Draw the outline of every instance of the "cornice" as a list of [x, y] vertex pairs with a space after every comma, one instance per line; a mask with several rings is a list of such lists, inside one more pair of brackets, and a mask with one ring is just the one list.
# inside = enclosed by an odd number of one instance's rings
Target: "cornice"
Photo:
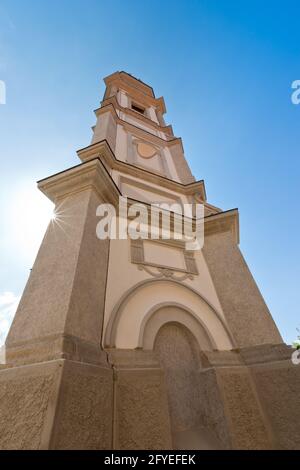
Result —
[[169, 179], [145, 169], [140, 168], [127, 162], [124, 162], [116, 158], [114, 153], [105, 139], [101, 141], [93, 144], [77, 151], [78, 157], [84, 162], [98, 158], [103, 161], [111, 168], [138, 178], [144, 181], [149, 181], [155, 184], [187, 196], [199, 193], [201, 199], [204, 203], [206, 200], [206, 194], [204, 182], [203, 180], [197, 181], [187, 184], [183, 184], [174, 180]]
[[[154, 134], [125, 120], [121, 119], [118, 115], [115, 107], [113, 103], [109, 103], [104, 106], [99, 108], [94, 111], [97, 117], [102, 114], [107, 113], [105, 112], [111, 111], [116, 122], [128, 130], [149, 140], [149, 139], [158, 145], [163, 145], [169, 147], [178, 143], [181, 147], [183, 153], [184, 151], [181, 137], [170, 136], [167, 140]], [[95, 126], [91, 127], [94, 131]]]
[[141, 90], [147, 95], [148, 95], [155, 98], [155, 94], [153, 89], [152, 87], [141, 80], [128, 73], [124, 71], [117, 71], [112, 74], [104, 78], [104, 81], [106, 85], [107, 85], [117, 80], [119, 80], [123, 82], [128, 83], [132, 86]]
[[152, 87], [150, 87], [134, 77], [133, 77], [125, 72], [117, 72], [105, 78], [104, 81], [107, 88], [112, 85], [116, 85], [119, 89], [120, 88], [126, 92], [134, 99], [145, 105], [151, 105], [157, 108], [164, 114], [166, 111], [166, 109], [163, 97], [157, 98], [155, 96]]
[[[236, 243], [239, 244], [239, 213], [237, 208], [229, 210], [220, 212], [216, 214], [209, 215], [204, 217], [204, 237], [219, 233], [226, 232], [231, 232]], [[131, 198], [127, 198], [129, 207], [133, 204], [140, 203], [146, 206], [149, 212], [151, 209], [151, 204], [140, 201]], [[183, 219], [183, 215], [174, 214], [172, 211], [170, 215], [171, 227], [171, 232], [174, 222], [174, 217]], [[194, 231], [196, 226], [196, 221], [195, 217], [188, 217], [185, 216], [185, 218], [192, 222]], [[182, 241], [172, 240], [172, 244], [179, 246], [182, 246]]]
[[204, 218], [204, 224], [205, 236], [207, 236], [218, 233], [230, 231], [233, 235], [236, 243], [239, 244], [239, 213], [237, 208], [222, 212], [215, 214], [209, 215]]
[[106, 98], [101, 101], [101, 107], [97, 108], [94, 112], [97, 116], [101, 114], [103, 108], [105, 108], [108, 104], [112, 104], [114, 108], [131, 116], [139, 119], [152, 127], [156, 130], [158, 130], [172, 137], [174, 137], [172, 125], [163, 126], [157, 123], [148, 117], [142, 114], [140, 114], [128, 107], [124, 107], [120, 105], [115, 95], [110, 97]]
[[[56, 174], [38, 181], [38, 187], [50, 200], [56, 204], [63, 199], [69, 196], [88, 189], [92, 189], [96, 191], [103, 202], [110, 203], [117, 207], [119, 203], [119, 197], [121, 193], [101, 160], [104, 154], [102, 155]], [[232, 233], [237, 245], [239, 242], [239, 216], [237, 208], [204, 217], [204, 230], [205, 236], [228, 231]], [[168, 180], [168, 182], [185, 192], [202, 183], [201, 181], [185, 185]], [[150, 207], [149, 204], [129, 198], [129, 205], [140, 202]], [[171, 219], [173, 217], [171, 212]]]
[[94, 189], [103, 201], [114, 204], [118, 204], [120, 192], [100, 159], [95, 159], [84, 163], [82, 163], [76, 166], [38, 181], [38, 188], [55, 204], [66, 197], [84, 190], [90, 189]]

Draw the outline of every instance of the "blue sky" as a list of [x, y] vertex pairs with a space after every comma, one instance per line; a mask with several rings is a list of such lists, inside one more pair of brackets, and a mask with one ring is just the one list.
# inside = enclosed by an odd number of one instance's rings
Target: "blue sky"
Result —
[[240, 212], [241, 248], [285, 340], [290, 343], [297, 336], [296, 327], [300, 327], [300, 310], [298, 296], [300, 267], [299, 234], [299, 179], [300, 107], [291, 103], [291, 83], [300, 77], [300, 6], [298, 1], [254, 0], [190, 0], [56, 1], [0, 1], [0, 79], [6, 83], [6, 105], [0, 105], [0, 145], [1, 167], [0, 204], [1, 229], [0, 234], [0, 344], [26, 281], [47, 222], [51, 206], [35, 187], [37, 180], [79, 163], [75, 151], [91, 143], [91, 127], [95, 122], [93, 111], [99, 104], [104, 92], [103, 77], [117, 70], [125, 70], [153, 86], [157, 96], [164, 95], [167, 107], [166, 121], [172, 124], [176, 135], [183, 138], [186, 156], [197, 179], [205, 179], [209, 202], [225, 209], [238, 207]]

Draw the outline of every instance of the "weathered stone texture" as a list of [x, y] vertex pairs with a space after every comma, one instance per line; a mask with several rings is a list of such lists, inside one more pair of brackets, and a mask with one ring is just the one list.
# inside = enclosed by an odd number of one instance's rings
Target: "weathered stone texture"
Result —
[[274, 364], [271, 366], [261, 366], [253, 368], [256, 383], [259, 396], [272, 427], [275, 439], [275, 445], [277, 449], [300, 449], [300, 366], [294, 366], [291, 362], [278, 364]]
[[217, 374], [220, 388], [222, 392], [225, 409], [226, 418], [227, 418], [231, 436], [233, 449], [268, 449], [272, 448], [265, 422], [262, 415], [260, 406], [255, 393], [249, 372], [243, 368], [235, 369], [236, 370], [224, 369], [220, 369]]
[[219, 442], [219, 447], [223, 449], [229, 449], [231, 446], [231, 440], [227, 423], [224, 411], [224, 407], [217, 381], [215, 369], [207, 369], [199, 373], [199, 388], [201, 392], [202, 400], [201, 405], [203, 409], [203, 421], [205, 428], [211, 432], [215, 436]]
[[96, 209], [100, 201], [99, 197], [94, 191], [86, 190], [66, 198], [58, 207], [58, 223], [50, 224], [43, 241], [9, 333], [6, 343], [8, 348], [19, 342], [42, 338], [51, 335], [61, 333], [72, 335], [87, 341], [99, 344], [101, 340], [101, 332], [107, 268], [108, 250], [108, 240], [99, 240], [96, 236]]
[[169, 449], [172, 445], [170, 438], [170, 427], [164, 377], [161, 371], [156, 369], [142, 370], [119, 370], [117, 373], [117, 380], [115, 386], [116, 412], [116, 425], [115, 448], [123, 450], [126, 449]]
[[155, 342], [155, 350], [159, 358], [165, 373], [167, 388], [173, 440], [174, 447], [182, 449], [186, 448], [191, 449], [228, 448], [230, 444], [229, 436], [220, 395], [214, 370], [202, 370], [198, 344], [192, 334], [180, 324], [171, 322], [165, 325], [160, 329]]
[[50, 446], [53, 449], [108, 449], [112, 447], [112, 401], [113, 393], [112, 370], [86, 364], [75, 363], [71, 361], [65, 361], [60, 392], [58, 400], [58, 409], [52, 438]]
[[45, 424], [49, 401], [55, 387], [57, 374], [57, 368], [49, 367], [47, 365], [38, 368], [35, 366], [29, 367], [25, 370], [17, 369], [8, 369], [0, 371], [0, 449], [39, 449], [42, 443], [42, 437]]
[[203, 252], [205, 258], [218, 296], [231, 331], [238, 346], [241, 347], [270, 343], [281, 343], [282, 339], [276, 326], [254, 280], [244, 259], [230, 232], [225, 232], [205, 237]]

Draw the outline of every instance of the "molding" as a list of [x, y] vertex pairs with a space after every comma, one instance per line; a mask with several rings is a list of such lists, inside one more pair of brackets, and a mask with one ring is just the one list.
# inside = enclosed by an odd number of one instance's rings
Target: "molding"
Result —
[[103, 140], [76, 151], [82, 162], [86, 162], [97, 158], [105, 161], [110, 168], [136, 177], [137, 178], [151, 182], [159, 186], [162, 186], [184, 195], [193, 195], [198, 192], [201, 196], [202, 202], [206, 202], [206, 195], [204, 181], [202, 180], [184, 184], [152, 172], [151, 171], [117, 159], [114, 153], [106, 140]]
[[27, 340], [10, 343], [6, 345], [7, 366], [16, 366], [60, 359], [66, 359], [93, 364], [106, 365], [106, 359], [105, 355], [98, 344], [93, 342], [88, 341], [73, 335], [62, 333], [58, 333], [36, 338], [32, 338]]
[[245, 365], [242, 358], [239, 353], [235, 348], [231, 350], [222, 350], [206, 351], [202, 351], [202, 357], [203, 365], [205, 369], [213, 368], [228, 367], [240, 367]]
[[98, 158], [85, 163], [51, 176], [42, 180], [38, 181], [38, 187], [52, 202], [56, 203], [70, 195], [89, 189], [94, 189], [103, 201], [117, 205], [118, 203], [120, 192], [104, 165]]
[[127, 81], [132, 86], [141, 89], [146, 94], [152, 97], [155, 97], [154, 91], [152, 87], [141, 80], [128, 73], [124, 71], [117, 71], [109, 75], [104, 78], [105, 85], [111, 85], [114, 81], [114, 83], [118, 80], [126, 83]]
[[[138, 265], [138, 269], [146, 271], [147, 273], [156, 278], [159, 279], [163, 278], [174, 279], [181, 282], [187, 279], [193, 280], [194, 278], [192, 274], [186, 273], [181, 275], [177, 275], [177, 278], [175, 271], [183, 271], [175, 268], [170, 268], [153, 264], [147, 263], [139, 263]], [[158, 271], [159, 272], [155, 272], [151, 271], [150, 267], [155, 267]]]
[[209, 236], [218, 233], [229, 231], [233, 234], [234, 239], [237, 244], [239, 244], [239, 216], [238, 209], [234, 209], [226, 211], [220, 213], [209, 215], [204, 218], [204, 232], [205, 236]]
[[[231, 232], [234, 240], [236, 244], [239, 244], [239, 214], [238, 209], [230, 209], [232, 210], [225, 211], [215, 214], [211, 214], [204, 217], [204, 237], [205, 237], [219, 233], [227, 232]], [[151, 204], [146, 202], [141, 201], [128, 197], [128, 204], [141, 203], [145, 205], [150, 211]], [[174, 223], [174, 214], [175, 213], [171, 212], [170, 216], [170, 220], [171, 234]], [[168, 243], [184, 243], [188, 240], [179, 241], [181, 240], [169, 240]], [[193, 224], [193, 229], [195, 229], [195, 218], [191, 218]], [[164, 241], [163, 239], [160, 239], [160, 243]], [[205, 238], [204, 241], [205, 244]]]
[[209, 301], [205, 297], [201, 295], [193, 288], [175, 279], [163, 278], [161, 279], [149, 279], [141, 281], [130, 288], [123, 294], [115, 305], [111, 313], [110, 314], [108, 322], [105, 329], [104, 342], [104, 347], [115, 348], [116, 334], [117, 327], [124, 307], [130, 298], [135, 295], [136, 291], [145, 286], [157, 283], [162, 283], [164, 282], [177, 284], [182, 288], [184, 288], [194, 293], [197, 297], [203, 301], [210, 307], [212, 311], [217, 317], [224, 329], [231, 343], [233, 348], [237, 347], [236, 343], [229, 329], [224, 320], [221, 316]]
[[132, 134], [129, 132], [126, 133], [127, 137], [127, 151], [126, 160], [129, 164], [134, 165], [135, 165], [135, 158], [133, 146], [133, 141]]
[[101, 114], [101, 110], [110, 104], [116, 109], [130, 116], [134, 117], [138, 117], [141, 121], [157, 130], [158, 130], [171, 137], [174, 137], [172, 125], [165, 125], [157, 124], [156, 122], [146, 115], [139, 114], [135, 111], [128, 107], [121, 106], [117, 99], [115, 95], [108, 97], [101, 101], [101, 107], [93, 111], [97, 115]]
[[[129, 184], [134, 188], [138, 188], [144, 191], [154, 193], [161, 196], [166, 198], [172, 202], [179, 204], [183, 211], [182, 201], [179, 195], [175, 193], [170, 193], [159, 188], [155, 187], [148, 184], [145, 180], [141, 181], [141, 179], [133, 179], [129, 177], [119, 173], [119, 179], [120, 189], [122, 193], [122, 184]], [[151, 204], [150, 202], [143, 202], [147, 206]], [[128, 197], [128, 200], [133, 198]], [[141, 202], [143, 201], [136, 201]]]
[[[183, 213], [183, 202], [178, 194], [170, 193], [142, 182], [141, 180], [137, 180], [133, 179], [127, 177], [122, 174], [120, 174], [118, 180], [121, 193], [124, 185], [130, 185], [134, 189], [138, 188], [146, 192], [151, 193], [156, 193], [157, 197], [161, 196], [167, 198], [171, 204], [178, 204], [181, 208]], [[148, 207], [149, 212], [151, 208], [151, 202], [149, 202], [138, 200], [132, 197], [127, 196], [128, 202], [132, 204], [137, 203], [141, 203]], [[170, 219], [172, 222], [174, 217], [172, 211]], [[162, 201], [163, 204], [166, 201]], [[165, 209], [161, 209], [164, 211], [165, 213]]]
[[245, 364], [249, 366], [259, 365], [263, 365], [276, 362], [286, 361], [290, 361], [293, 348], [289, 346], [284, 343], [279, 343], [275, 344], [263, 344], [241, 348], [237, 349]]
[[[147, 170], [150, 169], [148, 165], [138, 160], [138, 157], [146, 161], [150, 160], [156, 156], [159, 162], [160, 170], [151, 169], [150, 172], [169, 178], [167, 179], [172, 179], [170, 174], [169, 169], [162, 153], [162, 148], [155, 145], [151, 144], [144, 140], [134, 136], [130, 133], [128, 133], [131, 139], [131, 144], [128, 148], [128, 152], [130, 149], [133, 153], [131, 159], [132, 163], [143, 168]], [[156, 151], [153, 155], [149, 157], [145, 157], [140, 154], [138, 150], [138, 144], [145, 144], [153, 147]]]
[[112, 349], [106, 348], [105, 351], [107, 352], [108, 360], [109, 364], [116, 369], [120, 370], [121, 369], [155, 369], [162, 370], [157, 356], [150, 350], [134, 349], [136, 350], [126, 349]]
[[[133, 142], [133, 143], [136, 147], [137, 154], [138, 154], [140, 158], [147, 160], [151, 159], [156, 156], [159, 156], [160, 149], [144, 140], [143, 139], [135, 138]], [[146, 156], [141, 154], [139, 147], [140, 143], [142, 146], [143, 144], [153, 149], [153, 151], [151, 155]]]
[[[184, 151], [181, 137], [170, 136], [169, 138], [163, 138], [154, 133], [140, 127], [123, 119], [119, 116], [113, 103], [109, 102], [109, 103], [93, 111], [97, 117], [108, 112], [112, 112], [117, 123], [124, 127], [128, 127], [129, 131], [139, 131], [143, 138], [146, 134], [146, 139], [152, 139], [159, 145], [163, 144], [169, 146], [171, 146], [178, 142], [181, 146], [182, 151], [184, 154]], [[120, 113], [126, 114], [126, 110], [130, 108], [120, 108]], [[138, 113], [132, 111], [135, 113], [133, 117], [137, 117]], [[156, 129], [161, 132], [165, 133], [164, 130]], [[138, 115], [139, 117], [144, 115]], [[152, 122], [155, 124], [153, 120]]]
[[[103, 201], [118, 206], [119, 200], [121, 193], [108, 171], [105, 164], [113, 167], [129, 169], [129, 175], [134, 170], [133, 176], [142, 179], [141, 174], [151, 175], [151, 180], [158, 185], [163, 186], [186, 195], [201, 183], [201, 181], [185, 185], [138, 168], [124, 162], [116, 161], [114, 155], [105, 140], [100, 143], [94, 144], [82, 150], [89, 155], [91, 151], [93, 155], [98, 154], [98, 156], [87, 160], [83, 163], [38, 181], [38, 187], [52, 202], [56, 203], [68, 196], [89, 189], [95, 190]], [[204, 217], [204, 226], [205, 236], [227, 231], [231, 231], [237, 244], [239, 243], [239, 218], [237, 209], [230, 210]], [[140, 201], [136, 201], [131, 198], [127, 198], [135, 202], [140, 202], [150, 207], [150, 204]], [[162, 179], [166, 184], [160, 183]], [[171, 214], [171, 223], [172, 221], [172, 212]]]
[[[165, 307], [176, 307], [183, 311], [187, 314], [191, 316], [199, 325], [203, 330], [206, 336], [206, 338], [212, 350], [218, 348], [210, 332], [206, 326], [200, 318], [196, 316], [192, 310], [185, 306], [177, 302], [163, 302], [156, 305], [149, 310], [144, 317], [141, 324], [140, 333], [139, 331], [138, 347], [146, 351], [150, 349], [144, 349], [145, 337], [145, 332], [147, 325], [151, 318], [153, 314], [159, 310]], [[202, 351], [201, 346], [194, 332], [184, 323], [180, 321], [180, 324], [187, 328], [194, 337], [199, 347], [200, 351]], [[170, 318], [163, 324], [175, 322]], [[176, 320], [175, 323], [179, 323]]]
[[142, 104], [148, 106], [153, 106], [160, 110], [163, 115], [166, 111], [165, 103], [163, 97], [156, 98], [152, 87], [146, 84], [140, 80], [127, 73], [122, 71], [123, 72], [116, 72], [104, 78], [104, 81], [108, 91], [113, 86], [121, 89], [127, 92], [132, 98], [137, 100]]
[[[166, 240], [159, 240], [147, 239], [145, 240], [140, 238], [136, 240], [131, 240], [131, 262], [138, 265], [138, 270], [145, 270], [147, 273], [156, 278], [171, 278], [180, 281], [188, 279], [193, 280], [195, 275], [199, 274], [193, 252], [186, 250], [183, 243], [179, 244], [170, 243]], [[144, 250], [144, 242], [149, 241], [153, 243], [157, 243], [161, 245], [165, 245], [169, 247], [177, 248], [181, 249], [185, 261], [186, 269], [178, 268], [145, 261]], [[183, 274], [179, 274], [175, 277], [177, 272]]]

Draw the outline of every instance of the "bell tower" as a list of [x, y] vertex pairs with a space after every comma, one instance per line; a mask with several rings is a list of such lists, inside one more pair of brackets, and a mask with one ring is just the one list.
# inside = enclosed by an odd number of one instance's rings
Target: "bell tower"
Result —
[[[39, 189], [56, 204], [56, 219], [50, 222], [25, 289], [6, 342], [7, 363], [0, 366], [0, 449], [241, 449], [299, 448], [300, 397], [300, 370], [290, 361], [292, 350], [283, 343], [277, 328], [239, 249], [239, 222], [237, 209], [223, 210], [207, 201], [204, 180], [195, 181], [185, 158], [182, 142], [164, 120], [166, 110], [163, 98], [157, 98], [150, 86], [125, 72], [117, 72], [105, 78], [106, 91], [96, 115], [91, 145], [78, 151], [80, 164], [37, 182]], [[152, 203], [178, 206], [201, 204], [204, 209], [204, 246], [197, 250], [190, 250], [182, 239], [143, 236], [139, 238], [98, 238], [99, 206], [109, 204], [119, 213], [121, 196], [126, 199], [129, 209], [140, 203], [149, 208]]]
[[163, 177], [184, 184], [188, 184], [195, 181], [184, 157], [181, 139], [175, 137], [171, 126], [166, 126], [163, 116], [166, 111], [163, 97], [156, 98], [151, 87], [124, 72], [118, 72], [105, 79], [106, 89], [100, 108], [96, 110], [97, 122], [94, 128], [92, 145], [105, 139], [108, 143], [118, 160], [125, 162]]

